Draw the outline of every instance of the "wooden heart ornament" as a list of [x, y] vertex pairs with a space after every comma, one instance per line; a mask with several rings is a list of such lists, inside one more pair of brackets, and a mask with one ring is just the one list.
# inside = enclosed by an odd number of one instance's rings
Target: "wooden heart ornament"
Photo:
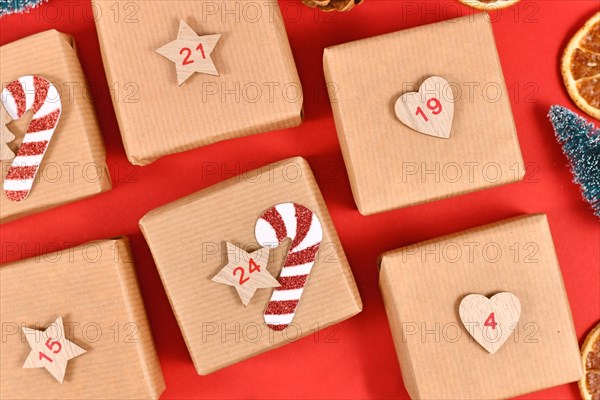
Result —
[[484, 348], [489, 352], [493, 354], [507, 341], [520, 318], [521, 310], [521, 305], [519, 300], [516, 295], [508, 292], [501, 292], [489, 298], [479, 294], [470, 294], [463, 298], [459, 307], [459, 314], [463, 324], [472, 337]]
[[449, 139], [452, 125], [454, 109], [454, 96], [451, 88], [448, 82], [444, 78], [437, 76], [432, 76], [425, 80], [421, 85], [418, 92], [411, 92], [403, 94], [395, 103], [395, 113], [399, 120], [412, 129], [424, 134], [436, 137]]

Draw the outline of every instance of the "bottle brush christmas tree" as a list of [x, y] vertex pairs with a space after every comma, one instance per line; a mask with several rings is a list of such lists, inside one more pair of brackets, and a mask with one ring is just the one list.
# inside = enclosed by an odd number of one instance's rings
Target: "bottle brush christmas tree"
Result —
[[4, 16], [9, 14], [22, 12], [30, 8], [35, 7], [42, 3], [42, 2], [47, 0], [0, 0], [0, 17]]
[[596, 216], [600, 217], [600, 129], [595, 128], [594, 124], [589, 122], [575, 113], [561, 106], [554, 105], [550, 108], [549, 117], [553, 125], [557, 141], [562, 145], [563, 151], [569, 160], [570, 166], [574, 177], [573, 181], [580, 185], [583, 197], [591, 206]]

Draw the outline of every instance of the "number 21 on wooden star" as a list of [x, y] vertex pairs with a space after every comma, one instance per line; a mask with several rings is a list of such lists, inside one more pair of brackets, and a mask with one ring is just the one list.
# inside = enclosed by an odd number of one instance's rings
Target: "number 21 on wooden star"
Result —
[[196, 72], [201, 73], [218, 76], [219, 74], [211, 57], [211, 53], [222, 35], [218, 34], [199, 36], [193, 29], [181, 19], [177, 39], [157, 49], [156, 52], [174, 62], [176, 66], [178, 85], [180, 86]]
[[280, 283], [268, 272], [267, 267], [269, 256], [269, 249], [265, 248], [261, 248], [255, 252], [249, 253], [227, 241], [227, 246], [228, 262], [212, 279], [212, 281], [232, 286], [234, 286], [244, 306], [247, 306], [258, 288], [280, 287]]

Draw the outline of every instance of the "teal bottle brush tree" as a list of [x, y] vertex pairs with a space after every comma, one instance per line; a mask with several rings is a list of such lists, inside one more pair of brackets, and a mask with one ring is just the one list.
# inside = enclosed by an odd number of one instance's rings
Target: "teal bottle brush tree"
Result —
[[15, 13], [19, 13], [24, 11], [30, 8], [37, 6], [47, 0], [0, 0], [0, 17], [10, 14]]
[[580, 185], [583, 197], [591, 206], [596, 216], [600, 217], [600, 129], [595, 128], [594, 124], [581, 117], [575, 113], [561, 106], [554, 105], [550, 108], [549, 117], [554, 128], [557, 141], [561, 144], [563, 151], [567, 157], [574, 177], [573, 181]]

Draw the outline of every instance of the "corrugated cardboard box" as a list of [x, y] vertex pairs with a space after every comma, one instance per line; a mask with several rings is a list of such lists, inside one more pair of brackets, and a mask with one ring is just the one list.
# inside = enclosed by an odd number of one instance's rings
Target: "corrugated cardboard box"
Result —
[[[111, 189], [110, 177], [106, 166], [104, 145], [92, 103], [87, 94], [87, 83], [77, 57], [74, 40], [70, 36], [50, 30], [5, 45], [0, 48], [0, 79], [3, 87], [22, 76], [39, 75], [51, 81], [61, 95], [62, 113], [59, 122], [40, 167], [32, 191], [24, 201], [18, 202], [10, 201], [4, 193], [0, 193], [0, 222], [6, 222], [19, 217], [90, 196]], [[9, 146], [16, 153], [26, 131], [30, 116], [26, 114], [23, 118], [8, 125], [17, 138]], [[3, 182], [12, 161], [1, 161]]]
[[[381, 257], [380, 274], [380, 285], [406, 387], [412, 399], [504, 399], [578, 380], [582, 374], [578, 343], [546, 215], [533, 215], [509, 220], [410, 246], [386, 253]], [[467, 294], [476, 293], [488, 296], [505, 291], [512, 292], [519, 298], [521, 305], [521, 316], [511, 336], [495, 354], [491, 354], [472, 339], [458, 316], [459, 303]]]
[[[103, 60], [109, 85], [120, 89], [111, 92], [127, 156], [132, 163], [144, 166], [162, 156], [202, 146], [219, 141], [267, 131], [297, 126], [301, 123], [302, 91], [277, 0], [269, 0], [258, 2], [231, 1], [217, 2], [204, 0], [188, 1], [101, 1], [93, 0], [93, 4]], [[212, 54], [219, 76], [196, 73], [179, 88], [174, 63], [158, 54], [155, 50], [176, 39], [180, 20], [184, 21], [199, 35], [222, 34]], [[120, 11], [119, 18], [114, 17], [114, 8]]]
[[[158, 399], [165, 386], [137, 282], [127, 238], [94, 242], [50, 254], [38, 255], [30, 259], [0, 266], [0, 316], [3, 338], [1, 343], [0, 360], [1, 377], [0, 397], [4, 399]], [[21, 327], [43, 330], [59, 316], [63, 317], [66, 337], [87, 352], [68, 362], [64, 384], [60, 384], [44, 368], [26, 369], [22, 367], [31, 349], [21, 331]]]
[[[148, 243], [197, 372], [203, 375], [280, 346], [359, 313], [362, 309], [362, 303], [348, 263], [323, 199], [307, 162], [301, 158], [293, 158], [273, 164], [231, 179], [150, 212], [139, 223]], [[273, 331], [265, 325], [263, 314], [273, 289], [259, 289], [245, 309], [234, 287], [210, 281], [227, 264], [226, 241], [232, 242], [250, 252], [260, 248], [254, 236], [256, 221], [265, 210], [278, 203], [295, 202], [310, 208], [320, 220], [323, 228], [323, 237], [316, 262], [309, 277], [291, 326], [282, 331]], [[268, 265], [268, 269], [275, 278], [279, 276], [285, 252], [284, 245], [278, 247]]]
[[[324, 65], [337, 130], [355, 201], [361, 214], [368, 215], [517, 181], [525, 175], [507, 90], [495, 45], [492, 29], [486, 14], [477, 14], [327, 48], [324, 54]], [[441, 76], [450, 83], [445, 89], [454, 93], [454, 119], [450, 139], [442, 139], [418, 133], [400, 122], [394, 112], [394, 103], [403, 93], [416, 91], [424, 80], [431, 76]]]

